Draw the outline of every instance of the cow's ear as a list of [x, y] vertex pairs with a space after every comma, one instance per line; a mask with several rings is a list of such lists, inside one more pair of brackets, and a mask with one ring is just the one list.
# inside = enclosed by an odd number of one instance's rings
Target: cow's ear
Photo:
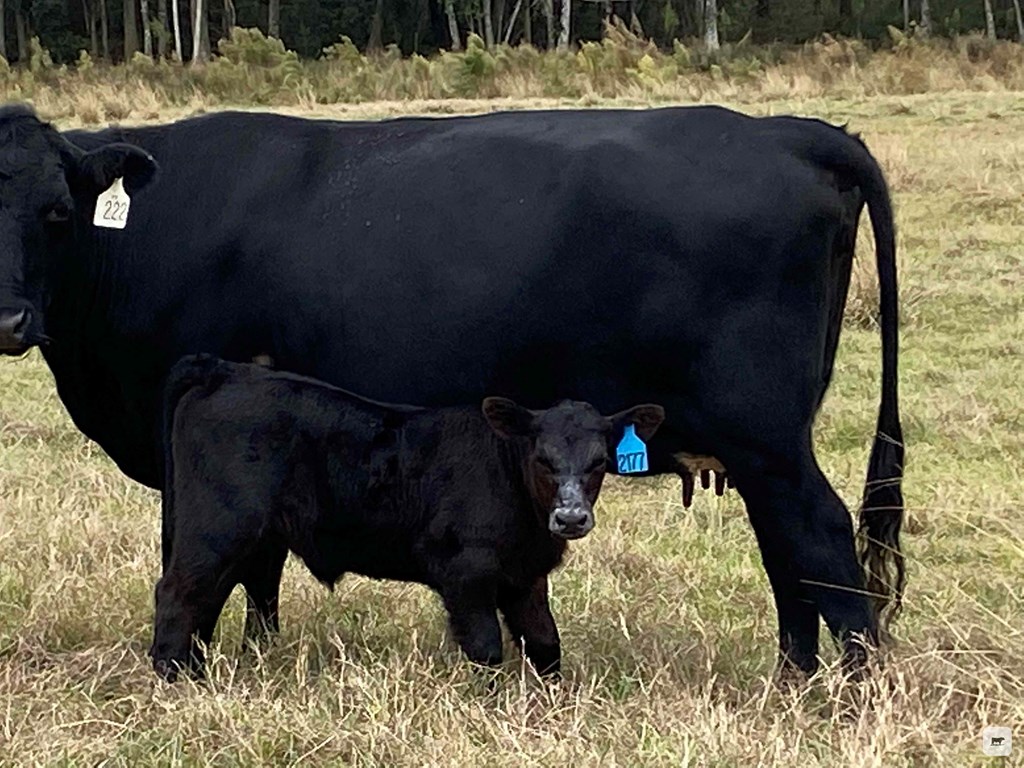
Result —
[[645, 442], [653, 436], [663, 421], [665, 414], [663, 406], [652, 404], [645, 404], [636, 406], [613, 415], [609, 419], [612, 424], [614, 434], [620, 437], [626, 426], [630, 424], [634, 424], [636, 435]]
[[146, 152], [138, 147], [123, 143], [113, 143], [82, 154], [77, 158], [76, 169], [76, 181], [91, 194], [98, 194], [110, 187], [116, 178], [123, 178], [126, 192], [132, 195], [152, 181], [158, 170], [157, 162]]
[[532, 412], [509, 399], [501, 397], [487, 397], [482, 404], [482, 411], [490, 426], [497, 434], [505, 438], [529, 436], [532, 432], [534, 417]]

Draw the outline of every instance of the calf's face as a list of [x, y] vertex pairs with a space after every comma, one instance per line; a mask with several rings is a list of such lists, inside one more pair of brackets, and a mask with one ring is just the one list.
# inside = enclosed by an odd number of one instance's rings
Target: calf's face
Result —
[[662, 407], [657, 405], [641, 405], [608, 417], [603, 416], [589, 403], [564, 401], [547, 410], [535, 411], [523, 407], [506, 398], [493, 397], [483, 400], [482, 410], [492, 429], [506, 439], [527, 439], [529, 447], [525, 460], [524, 475], [535, 504], [545, 517], [543, 522], [553, 535], [566, 539], [576, 539], [585, 536], [594, 526], [593, 507], [617, 445], [627, 424], [634, 424], [637, 436], [646, 441], [653, 435], [665, 417]]

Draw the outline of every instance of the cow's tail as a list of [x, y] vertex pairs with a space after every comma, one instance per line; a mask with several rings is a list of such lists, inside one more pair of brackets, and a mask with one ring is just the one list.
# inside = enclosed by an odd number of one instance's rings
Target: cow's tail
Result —
[[218, 370], [223, 364], [217, 357], [205, 354], [185, 356], [173, 365], [165, 381], [162, 406], [162, 437], [164, 473], [161, 508], [161, 542], [162, 564], [165, 571], [169, 563], [174, 530], [173, 511], [173, 492], [174, 470], [172, 436], [174, 417], [181, 399], [195, 387], [215, 385], [219, 381]]
[[892, 206], [888, 187], [878, 163], [859, 138], [830, 126], [833, 140], [816, 143], [812, 152], [860, 189], [868, 208], [875, 244], [879, 291], [882, 358], [881, 395], [876, 432], [870, 456], [858, 530], [858, 551], [866, 576], [866, 587], [872, 597], [877, 618], [883, 631], [900, 610], [905, 582], [905, 560], [899, 543], [904, 511], [904, 503], [901, 486], [904, 463], [904, 446], [898, 406], [898, 301], [895, 235]]
[[858, 182], [867, 204], [876, 246], [876, 267], [878, 272], [882, 355], [882, 389], [876, 432], [869, 462], [858, 531], [860, 556], [867, 575], [867, 589], [873, 595], [882, 630], [900, 612], [905, 582], [905, 559], [900, 547], [900, 535], [904, 512], [904, 503], [901, 486], [904, 463], [904, 446], [898, 406], [898, 300], [895, 237], [892, 207], [888, 187], [878, 164], [858, 139], [863, 156], [861, 177]]
[[876, 432], [869, 462], [858, 531], [858, 553], [866, 575], [866, 588], [872, 596], [875, 613], [883, 632], [900, 611], [905, 580], [905, 560], [899, 545], [904, 509], [901, 486], [904, 463], [904, 449], [898, 403], [898, 296], [894, 221], [889, 189], [879, 165], [860, 139], [824, 122], [794, 118], [774, 118], [796, 129], [784, 132], [798, 153], [834, 172], [848, 184], [859, 188], [868, 208], [876, 249], [876, 264], [879, 282], [880, 320], [882, 355], [881, 397]]

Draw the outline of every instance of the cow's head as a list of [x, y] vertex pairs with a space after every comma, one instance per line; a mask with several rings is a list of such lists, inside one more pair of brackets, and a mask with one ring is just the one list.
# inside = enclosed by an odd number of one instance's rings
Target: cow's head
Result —
[[125, 144], [109, 144], [88, 153], [70, 142], [51, 126], [39, 120], [31, 109], [22, 105], [0, 106], [0, 354], [19, 354], [46, 339], [44, 319], [55, 277], [62, 271], [63, 259], [84, 227], [90, 226], [97, 196], [121, 176], [129, 196], [150, 181], [156, 170], [155, 162], [144, 150]]
[[543, 522], [553, 535], [567, 539], [581, 538], [595, 525], [593, 507], [618, 443], [626, 426], [633, 423], [637, 435], [644, 440], [651, 438], [664, 418], [664, 409], [657, 405], [640, 405], [609, 417], [603, 416], [588, 403], [564, 401], [549, 409], [540, 411], [529, 410], [505, 398], [491, 397], [483, 400], [483, 412], [493, 430], [506, 439], [527, 439], [529, 447], [525, 460], [524, 471], [528, 487], [538, 508], [546, 518]]

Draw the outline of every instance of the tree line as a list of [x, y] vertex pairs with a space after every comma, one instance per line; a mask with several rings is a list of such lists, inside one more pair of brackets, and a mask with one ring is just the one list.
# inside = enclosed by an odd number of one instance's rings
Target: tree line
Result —
[[885, 38], [890, 25], [924, 35], [953, 35], [972, 30], [984, 30], [987, 36], [1024, 40], [1020, 0], [0, 0], [0, 55], [10, 62], [28, 62], [34, 37], [56, 62], [73, 61], [84, 49], [96, 60], [123, 62], [138, 54], [199, 62], [209, 59], [214, 43], [236, 26], [259, 28], [304, 57], [314, 57], [344, 35], [368, 52], [394, 45], [404, 53], [431, 54], [441, 49], [460, 50], [469, 34], [478, 34], [488, 45], [528, 43], [539, 48], [565, 47], [601, 37], [604, 23], [615, 16], [637, 32], [666, 47], [675, 39], [699, 39], [712, 51], [723, 42], [745, 38], [758, 42], [800, 43], [826, 33], [875, 40]]

